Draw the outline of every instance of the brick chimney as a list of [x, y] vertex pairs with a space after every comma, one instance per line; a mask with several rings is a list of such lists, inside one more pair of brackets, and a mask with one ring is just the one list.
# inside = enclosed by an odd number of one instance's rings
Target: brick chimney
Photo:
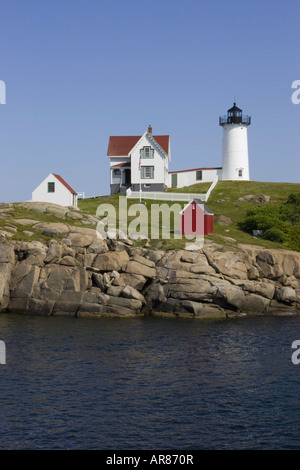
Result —
[[152, 134], [152, 127], [150, 124], [148, 128], [148, 133], [151, 134]]

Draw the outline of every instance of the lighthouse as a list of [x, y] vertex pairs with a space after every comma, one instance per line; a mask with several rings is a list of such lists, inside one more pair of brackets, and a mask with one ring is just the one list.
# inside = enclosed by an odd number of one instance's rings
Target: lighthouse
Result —
[[243, 115], [241, 109], [236, 106], [236, 103], [233, 103], [233, 107], [227, 111], [227, 116], [223, 116], [219, 117], [219, 125], [223, 127], [222, 159], [222, 180], [249, 180], [248, 144], [247, 133], [247, 128], [251, 123], [251, 117]]

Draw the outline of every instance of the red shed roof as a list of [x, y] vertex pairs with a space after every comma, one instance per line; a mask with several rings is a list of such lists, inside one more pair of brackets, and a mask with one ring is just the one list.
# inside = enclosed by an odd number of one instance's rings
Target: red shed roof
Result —
[[54, 174], [52, 172], [53, 176], [54, 176], [67, 188], [70, 192], [76, 195], [78, 194], [66, 183], [66, 182], [60, 175]]
[[[129, 153], [139, 140], [143, 136], [110, 136], [109, 141], [108, 147], [107, 156], [124, 156], [129, 154]], [[169, 135], [155, 135], [157, 136], [152, 136], [164, 151], [167, 155], [169, 152]]]
[[204, 214], [207, 215], [214, 215], [214, 212], [204, 203], [206, 202], [199, 200], [201, 199], [193, 198], [193, 200], [189, 201], [180, 212], [180, 214], [183, 214], [188, 207], [194, 202], [199, 206], [200, 206], [201, 210], [203, 210]]

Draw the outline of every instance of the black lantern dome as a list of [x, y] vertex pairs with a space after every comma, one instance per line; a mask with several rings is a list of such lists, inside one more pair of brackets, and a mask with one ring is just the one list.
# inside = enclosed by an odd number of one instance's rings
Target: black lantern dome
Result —
[[227, 116], [223, 116], [219, 118], [219, 123], [221, 126], [227, 124], [239, 124], [250, 125], [251, 123], [251, 117], [249, 116], [243, 116], [242, 111], [241, 109], [237, 107], [235, 102], [234, 102], [232, 107], [227, 111]]

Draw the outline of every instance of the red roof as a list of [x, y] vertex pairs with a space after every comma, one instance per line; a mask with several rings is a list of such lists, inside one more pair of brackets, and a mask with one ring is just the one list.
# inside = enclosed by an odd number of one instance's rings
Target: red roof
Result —
[[[129, 154], [129, 153], [139, 140], [143, 136], [110, 136], [107, 154], [107, 156], [124, 156]], [[167, 155], [169, 152], [169, 135], [158, 135], [156, 136], [152, 136], [164, 151]]]
[[111, 168], [120, 167], [126, 166], [130, 166], [130, 162], [125, 162], [117, 164], [111, 166]]
[[66, 182], [60, 175], [54, 174], [53, 175], [70, 191], [70, 192], [76, 195], [78, 194], [66, 183]]

